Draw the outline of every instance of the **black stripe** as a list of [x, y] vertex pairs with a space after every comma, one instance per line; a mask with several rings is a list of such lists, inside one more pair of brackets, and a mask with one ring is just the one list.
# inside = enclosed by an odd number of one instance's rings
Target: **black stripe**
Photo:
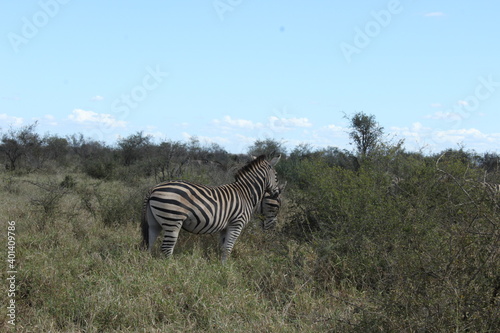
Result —
[[[196, 227], [198, 227], [201, 222], [199, 217], [194, 211], [192, 206], [188, 206], [176, 200], [171, 199], [167, 199], [155, 197], [154, 197], [149, 200], [153, 201], [157, 201], [162, 203], [169, 204], [183, 208], [190, 212], [196, 219], [197, 222]], [[166, 212], [170, 211], [168, 209], [158, 208], [158, 210], [165, 212]], [[202, 213], [204, 214], [203, 210]]]
[[[207, 187], [202, 186], [189, 183], [179, 182], [174, 183], [170, 183], [171, 187], [159, 189], [159, 192], [163, 192], [174, 193], [179, 195], [188, 201], [194, 206], [198, 208], [202, 205], [207, 208], [211, 215], [215, 214], [212, 208], [207, 202], [211, 203], [213, 206], [217, 207], [217, 203], [211, 198], [207, 196], [200, 192], [194, 190], [207, 189]], [[200, 209], [205, 218], [208, 219], [208, 217], [202, 209]], [[188, 190], [191, 196], [185, 191]], [[194, 197], [197, 201], [193, 200], [192, 197]]]

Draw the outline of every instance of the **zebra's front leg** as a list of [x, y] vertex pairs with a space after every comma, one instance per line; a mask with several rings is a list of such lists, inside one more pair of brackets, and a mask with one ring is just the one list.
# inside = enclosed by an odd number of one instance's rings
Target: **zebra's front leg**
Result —
[[234, 246], [234, 245], [242, 230], [242, 226], [237, 225], [235, 226], [229, 226], [224, 230], [220, 234], [220, 242], [222, 254], [222, 263], [224, 264], [229, 256]]
[[175, 223], [170, 222], [168, 223], [162, 224], [164, 231], [164, 238], [162, 243], [161, 250], [167, 257], [170, 257], [172, 254], [177, 241], [180, 230], [182, 226], [182, 221]]

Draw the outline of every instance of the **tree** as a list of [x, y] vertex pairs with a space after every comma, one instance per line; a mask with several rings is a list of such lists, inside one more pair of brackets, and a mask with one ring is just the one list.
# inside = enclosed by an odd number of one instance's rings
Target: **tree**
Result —
[[371, 150], [375, 148], [379, 140], [383, 133], [383, 127], [380, 127], [378, 123], [375, 120], [375, 115], [367, 115], [363, 112], [358, 112], [352, 116], [349, 120], [351, 124], [349, 126], [351, 130], [349, 133], [350, 138], [353, 140], [359, 154], [362, 157], [366, 156]]
[[48, 158], [54, 160], [58, 162], [62, 162], [67, 154], [68, 150], [68, 146], [69, 146], [67, 138], [62, 138], [56, 135], [47, 136], [44, 139], [45, 146], [44, 147]]
[[335, 147], [328, 146], [328, 147], [322, 149], [317, 152], [321, 154], [324, 161], [330, 166], [338, 166], [344, 169], [356, 170], [360, 167], [357, 158], [353, 154], [346, 150], [340, 150], [339, 148]]
[[281, 154], [286, 156], [286, 147], [283, 146], [283, 143], [273, 139], [268, 138], [264, 140], [256, 140], [253, 145], [249, 147], [248, 151], [249, 155], [258, 156], [263, 154], [269, 156]]
[[24, 157], [28, 163], [35, 164], [36, 167], [39, 167], [39, 159], [40, 151], [43, 141], [35, 131], [38, 122], [16, 129], [10, 128], [8, 132], [2, 135], [0, 150], [7, 156], [9, 163], [6, 167], [10, 170], [14, 170], [18, 167], [20, 159]]
[[152, 152], [149, 157], [149, 163], [151, 171], [154, 175], [157, 182], [162, 182], [166, 180], [179, 177], [182, 172], [182, 166], [188, 158], [188, 149], [187, 144], [176, 141], [163, 141], [158, 145], [153, 146]]
[[290, 154], [290, 159], [299, 161], [302, 160], [306, 158], [310, 158], [315, 155], [312, 144], [307, 143], [301, 143], [295, 147]]
[[485, 153], [483, 157], [480, 160], [480, 166], [484, 169], [489, 173], [496, 171], [498, 171], [500, 166], [500, 156], [496, 153]]
[[124, 165], [128, 166], [137, 160], [141, 159], [143, 151], [146, 147], [150, 145], [151, 141], [151, 136], [147, 135], [145, 136], [143, 132], [141, 131], [135, 134], [131, 135], [126, 138], [123, 138], [118, 141], [118, 145], [121, 149]]

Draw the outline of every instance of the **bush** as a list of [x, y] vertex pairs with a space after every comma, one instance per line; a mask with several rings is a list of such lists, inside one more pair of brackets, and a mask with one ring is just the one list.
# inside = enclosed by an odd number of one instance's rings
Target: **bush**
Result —
[[297, 239], [314, 244], [317, 254], [317, 267], [314, 277], [320, 287], [329, 291], [341, 288], [353, 288], [371, 295], [372, 303], [378, 305], [378, 312], [370, 312], [369, 320], [376, 321], [388, 330], [421, 330], [458, 329], [491, 330], [500, 320], [494, 313], [499, 303], [499, 280], [500, 266], [497, 258], [499, 245], [497, 203], [484, 197], [484, 191], [476, 180], [482, 174], [477, 170], [471, 169], [462, 155], [446, 156], [436, 164], [436, 159], [421, 160], [412, 158], [402, 159], [398, 169], [406, 178], [399, 178], [395, 184], [390, 174], [366, 160], [358, 172], [329, 166], [322, 160], [305, 161], [300, 165], [302, 187], [291, 196], [298, 208], [294, 218], [295, 224], [284, 230]]
[[139, 223], [141, 216], [145, 190], [143, 188], [137, 189], [131, 188], [126, 186], [122, 183], [117, 181], [111, 182], [102, 182], [92, 185], [88, 183], [81, 187], [77, 190], [79, 194], [83, 208], [92, 215], [94, 219], [102, 223], [106, 226], [117, 226], [129, 223]]
[[36, 217], [35, 224], [38, 226], [39, 230], [44, 230], [48, 222], [52, 224], [56, 217], [60, 214], [59, 207], [61, 200], [68, 192], [68, 188], [61, 186], [65, 181], [58, 183], [52, 179], [45, 182], [39, 182], [27, 181], [38, 189], [32, 192], [35, 194], [31, 196], [30, 202], [32, 206], [36, 207]]
[[103, 161], [99, 159], [89, 159], [83, 163], [83, 169], [86, 174], [91, 177], [97, 179], [112, 179], [113, 175], [114, 175], [115, 165], [112, 161]]
[[59, 185], [62, 188], [71, 189], [75, 188], [77, 183], [74, 177], [70, 175], [66, 175], [64, 179]]

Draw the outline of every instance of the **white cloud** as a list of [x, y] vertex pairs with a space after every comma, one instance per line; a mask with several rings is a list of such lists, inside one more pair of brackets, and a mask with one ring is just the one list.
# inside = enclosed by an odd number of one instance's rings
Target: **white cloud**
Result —
[[433, 139], [436, 143], [443, 144], [447, 146], [453, 145], [457, 143], [464, 143], [467, 137], [467, 133], [459, 131], [453, 130], [446, 130], [442, 131], [436, 131], [433, 135]]
[[17, 127], [22, 125], [24, 121], [23, 118], [20, 117], [10, 116], [6, 114], [0, 114], [0, 121], [2, 121], [2, 123], [6, 123], [12, 126]]
[[91, 99], [91, 101], [100, 101], [104, 100], [104, 97], [99, 95], [95, 95], [97, 96], [93, 96]]
[[41, 117], [36, 117], [32, 118], [32, 121], [36, 121], [42, 127], [49, 125], [50, 126], [58, 126], [59, 124], [57, 121], [56, 117], [50, 114], [47, 114]]
[[206, 136], [200, 136], [198, 137], [200, 141], [200, 142], [205, 143], [212, 144], [210, 143], [215, 143], [219, 144], [223, 146], [229, 143], [230, 141], [228, 138], [224, 137], [216, 136], [212, 137]]
[[336, 132], [340, 132], [344, 133], [346, 130], [346, 128], [339, 126], [338, 126], [334, 124], [329, 124], [331, 125], [327, 125], [326, 128], [331, 131]]
[[432, 103], [429, 105], [433, 108], [440, 108], [444, 106], [440, 103]]
[[435, 136], [444, 141], [450, 142], [452, 143], [461, 142], [467, 139], [479, 139], [484, 140], [488, 138], [488, 135], [484, 134], [480, 131], [474, 128], [468, 129], [461, 129], [441, 130], [435, 132]]
[[184, 139], [184, 140], [188, 141], [194, 138], [195, 138], [202, 144], [209, 144], [216, 143], [222, 145], [230, 143], [229, 139], [225, 137], [216, 136], [212, 137], [208, 136], [191, 135], [186, 132], [184, 132], [181, 134]]
[[418, 122], [408, 127], [392, 127], [391, 132], [399, 137], [404, 138], [406, 146], [409, 150], [419, 150], [425, 147], [435, 152], [438, 152], [448, 148], [455, 147], [457, 143], [463, 144], [467, 147], [481, 151], [491, 151], [497, 150], [498, 145], [500, 145], [500, 133], [494, 133], [486, 134], [475, 128], [449, 129], [436, 129], [425, 126]]
[[53, 126], [57, 126], [58, 124], [57, 120], [56, 119], [53, 115], [47, 114], [48, 115], [44, 115], [43, 120], [49, 124], [49, 125]]
[[105, 125], [111, 127], [126, 127], [127, 122], [115, 119], [112, 115], [108, 114], [101, 113], [97, 113], [93, 111], [88, 111], [81, 109], [74, 109], [68, 117], [69, 119], [78, 123], [85, 124], [100, 124]]
[[256, 137], [252, 137], [239, 134], [236, 134], [235, 136], [236, 140], [239, 144], [239, 145], [243, 147], [247, 147], [253, 144], [257, 139]]
[[437, 112], [433, 113], [435, 114], [425, 116], [425, 118], [430, 119], [441, 120], [454, 121], [458, 121], [463, 119], [462, 115], [456, 112], [447, 112], [439, 111]]
[[306, 127], [312, 127], [312, 125], [307, 118], [280, 118], [275, 116], [271, 116], [270, 118], [269, 116], [269, 127], [272, 128], [287, 129], [291, 129], [295, 127], [303, 128]]
[[168, 140], [165, 134], [165, 133], [162, 132], [157, 130], [146, 129], [144, 132], [144, 134], [151, 137], [156, 140], [160, 141], [160, 142], [164, 140]]
[[426, 127], [420, 122], [415, 122], [409, 127], [390, 127], [391, 134], [395, 135], [396, 137], [404, 139], [407, 147], [411, 150], [419, 150], [423, 147], [429, 145], [432, 140], [433, 135], [432, 132], [433, 132], [432, 128]]
[[234, 119], [230, 117], [232, 116], [224, 116], [222, 120], [214, 119], [213, 122], [214, 124], [223, 126], [228, 127], [226, 126], [241, 128], [248, 129], [252, 129], [261, 128], [264, 126], [260, 123], [255, 123], [249, 120], [241, 119]]
[[242, 119], [235, 119], [230, 116], [225, 116], [221, 119], [214, 119], [213, 123], [226, 129], [233, 129], [235, 128], [240, 129], [253, 130], [260, 129], [268, 131], [279, 131], [290, 130], [296, 128], [305, 128], [312, 127], [312, 123], [306, 118], [297, 118], [293, 117], [289, 118], [282, 118], [275, 116], [270, 116], [265, 124], [260, 122], [254, 122], [250, 120]]
[[442, 12], [429, 12], [424, 14], [425, 17], [439, 17], [444, 16], [446, 15]]

